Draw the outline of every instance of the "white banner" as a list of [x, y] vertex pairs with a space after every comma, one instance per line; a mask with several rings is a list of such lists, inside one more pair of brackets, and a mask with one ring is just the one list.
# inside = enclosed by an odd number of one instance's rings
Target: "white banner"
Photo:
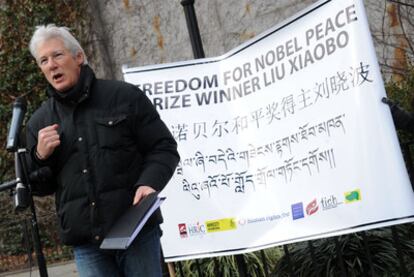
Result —
[[412, 221], [414, 216], [414, 196], [403, 161], [388, 106], [380, 102], [385, 93], [362, 1], [358, 0], [333, 0], [318, 2], [303, 12], [251, 41], [220, 57], [147, 67], [124, 69], [124, 79], [142, 89], [151, 100], [178, 141], [181, 161], [172, 180], [162, 193], [167, 197], [162, 209], [164, 217], [162, 244], [166, 261], [172, 261], [247, 252], [288, 243], [342, 234]]

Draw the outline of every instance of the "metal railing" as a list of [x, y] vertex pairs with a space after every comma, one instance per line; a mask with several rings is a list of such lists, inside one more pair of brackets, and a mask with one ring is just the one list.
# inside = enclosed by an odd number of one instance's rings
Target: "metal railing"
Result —
[[[304, 260], [308, 262], [310, 266], [319, 266], [322, 261], [330, 258], [334, 274], [324, 276], [359, 276], [350, 274], [355, 271], [354, 258], [359, 255], [359, 267], [363, 268], [364, 276], [382, 276], [378, 271], [384, 272], [377, 258], [386, 255], [394, 257], [391, 263], [385, 266], [392, 269], [391, 276], [409, 276], [413, 273], [414, 261], [414, 242], [413, 238], [414, 224], [405, 224], [376, 230], [359, 232], [354, 234], [275, 247], [271, 250], [279, 255], [269, 255], [266, 249], [249, 254], [254, 256], [254, 259], [249, 259], [249, 255], [237, 255], [226, 257], [226, 261], [221, 257], [194, 260], [183, 262], [175, 262], [164, 266], [164, 274], [172, 276], [268, 276], [307, 276], [300, 273], [303, 267]], [[31, 224], [28, 218], [15, 220], [3, 221], [0, 226], [3, 235], [0, 239], [0, 273], [30, 268], [37, 265], [33, 245]], [[57, 229], [52, 231], [50, 226], [57, 226], [55, 214], [51, 213], [39, 217], [38, 221], [43, 245], [43, 251], [48, 265], [58, 262], [73, 260], [73, 254], [70, 247], [62, 246], [59, 242]], [[380, 244], [391, 245], [392, 249], [387, 251], [381, 250]], [[308, 268], [308, 272], [319, 272], [315, 269]], [[325, 253], [320, 252], [325, 248], [330, 250]], [[358, 237], [357, 243], [351, 241]], [[8, 233], [9, 239], [3, 236]]]

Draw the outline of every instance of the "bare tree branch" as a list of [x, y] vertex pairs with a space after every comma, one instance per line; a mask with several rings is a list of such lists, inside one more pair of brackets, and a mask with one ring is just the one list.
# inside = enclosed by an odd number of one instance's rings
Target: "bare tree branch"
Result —
[[414, 49], [413, 46], [408, 38], [407, 34], [406, 33], [403, 20], [401, 14], [401, 7], [400, 4], [397, 8], [398, 15], [402, 32], [405, 39], [412, 53], [414, 53]]
[[397, 3], [397, 4], [411, 7], [414, 7], [414, 5], [413, 4], [409, 4], [404, 2], [393, 0], [388, 0], [386, 1]]

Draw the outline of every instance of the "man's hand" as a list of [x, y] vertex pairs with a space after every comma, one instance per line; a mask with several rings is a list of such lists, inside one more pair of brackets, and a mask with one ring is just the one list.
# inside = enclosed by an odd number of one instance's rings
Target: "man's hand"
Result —
[[133, 201], [133, 205], [139, 204], [138, 203], [139, 201], [149, 194], [156, 191], [151, 187], [147, 186], [139, 186], [137, 190], [136, 191], [135, 196]]
[[60, 144], [60, 137], [57, 131], [57, 130], [59, 126], [55, 124], [46, 127], [38, 131], [38, 141], [37, 145], [36, 152], [37, 157], [41, 160], [44, 160], [48, 158]]

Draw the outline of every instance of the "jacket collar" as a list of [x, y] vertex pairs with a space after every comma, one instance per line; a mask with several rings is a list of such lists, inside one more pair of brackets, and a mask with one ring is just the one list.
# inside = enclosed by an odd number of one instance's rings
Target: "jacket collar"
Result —
[[82, 65], [79, 79], [77, 83], [74, 87], [63, 93], [56, 90], [49, 84], [47, 88], [47, 92], [50, 97], [54, 97], [58, 101], [62, 103], [67, 104], [75, 105], [82, 102], [89, 97], [90, 92], [90, 88], [92, 84], [95, 79], [95, 75], [92, 69], [87, 65]]

